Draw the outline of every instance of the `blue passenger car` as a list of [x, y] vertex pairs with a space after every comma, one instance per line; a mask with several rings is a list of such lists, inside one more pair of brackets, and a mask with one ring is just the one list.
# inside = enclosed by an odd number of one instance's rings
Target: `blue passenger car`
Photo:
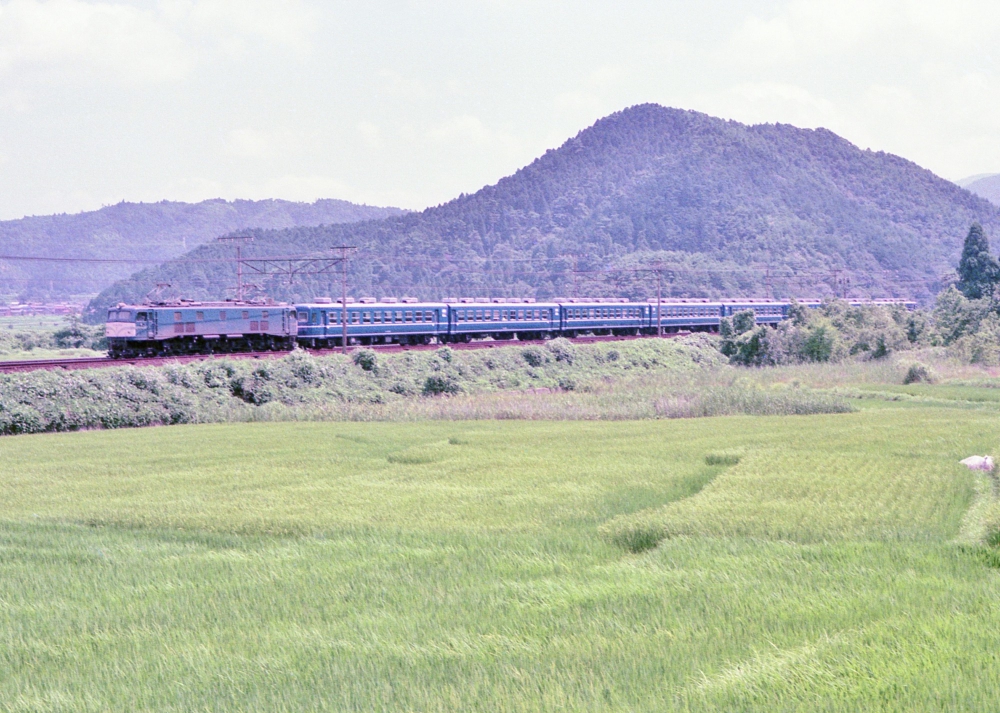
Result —
[[564, 301], [560, 304], [562, 315], [562, 333], [568, 337], [573, 337], [586, 333], [597, 335], [614, 335], [623, 336], [639, 334], [648, 322], [650, 311], [649, 305], [644, 303], [635, 303], [624, 300], [607, 299], [605, 300], [574, 299]]
[[[346, 311], [348, 344], [372, 345], [377, 344], [427, 344], [447, 331], [448, 317], [445, 303], [419, 302], [414, 300], [392, 301], [365, 300], [358, 302], [348, 301]], [[305, 346], [316, 347], [332, 347], [342, 345], [343, 326], [342, 317], [344, 313], [342, 304], [329, 301], [296, 304], [296, 311], [299, 317], [298, 341]]]
[[718, 328], [722, 314], [722, 305], [718, 302], [703, 300], [672, 299], [670, 300], [661, 300], [659, 305], [660, 316], [658, 321], [657, 314], [657, 305], [655, 301], [650, 302], [650, 318], [648, 329], [649, 333], [655, 333], [658, 324], [666, 332], [674, 332], [682, 330], [714, 330]]
[[754, 312], [757, 324], [764, 324], [775, 325], [787, 317], [790, 304], [788, 301], [762, 300], [744, 299], [746, 300], [724, 300], [722, 304], [722, 316], [731, 316], [739, 311], [750, 310]]
[[441, 341], [464, 342], [488, 337], [499, 340], [514, 339], [539, 339], [558, 332], [560, 328], [560, 306], [555, 303], [541, 303], [525, 300], [479, 301], [448, 301], [449, 317], [448, 328]]

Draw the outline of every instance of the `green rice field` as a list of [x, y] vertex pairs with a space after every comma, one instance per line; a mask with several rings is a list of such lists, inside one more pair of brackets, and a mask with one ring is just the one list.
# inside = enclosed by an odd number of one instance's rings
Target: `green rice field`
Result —
[[1000, 572], [992, 545], [997, 527], [996, 483], [957, 464], [965, 455], [996, 452], [1000, 422], [995, 410], [947, 406], [948, 393], [934, 402], [824, 415], [625, 421], [479, 421], [404, 423], [249, 423], [34, 435], [0, 439], [0, 711], [380, 710], [389, 711], [982, 711], [1000, 708]]

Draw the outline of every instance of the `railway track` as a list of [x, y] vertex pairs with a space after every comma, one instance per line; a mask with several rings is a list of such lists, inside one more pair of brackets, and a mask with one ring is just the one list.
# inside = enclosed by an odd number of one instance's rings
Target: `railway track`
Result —
[[[205, 354], [114, 359], [107, 357], [74, 358], [12, 361], [0, 361], [0, 373], [12, 373], [42, 370], [73, 370], [132, 365], [139, 366], [157, 366], [223, 359], [262, 359], [287, 357], [291, 352], [284, 351]], [[447, 346], [457, 351], [491, 349], [513, 346], [545, 345], [546, 340], [497, 340], [493, 341], [476, 341], [467, 343], [416, 345], [394, 345], [350, 346], [348, 352], [363, 348], [382, 353], [395, 353], [413, 351], [433, 351]], [[655, 336], [597, 336], [593, 337], [578, 337], [571, 340], [576, 344], [627, 341], [656, 338]], [[325, 349], [307, 349], [303, 351], [318, 356], [341, 354], [340, 348]], [[691, 332], [665, 333], [662, 338], [671, 338], [685, 335]]]

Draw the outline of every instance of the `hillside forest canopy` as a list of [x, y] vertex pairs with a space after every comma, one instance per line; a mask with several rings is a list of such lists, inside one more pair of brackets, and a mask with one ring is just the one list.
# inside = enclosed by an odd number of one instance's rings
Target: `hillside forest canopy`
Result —
[[[498, 183], [424, 211], [351, 224], [250, 231], [255, 239], [246, 255], [321, 255], [340, 245], [356, 246], [348, 271], [352, 296], [414, 296], [419, 298], [516, 296], [541, 298], [593, 295], [645, 298], [656, 292], [650, 266], [661, 268], [667, 296], [746, 296], [809, 297], [846, 294], [870, 297], [903, 296], [926, 301], [948, 284], [959, 258], [956, 241], [974, 221], [993, 234], [1000, 226], [1000, 208], [899, 156], [861, 149], [826, 129], [806, 130], [782, 124], [751, 126], [647, 103], [612, 114]], [[139, 301], [159, 283], [169, 283], [175, 295], [198, 299], [226, 297], [237, 280], [233, 263], [177, 261], [138, 272], [103, 291], [91, 304], [92, 319], [111, 303]], [[336, 274], [294, 279], [268, 278], [258, 281], [259, 294], [282, 301], [340, 294]], [[232, 249], [208, 243], [185, 255], [185, 260], [232, 258]]]
[[322, 200], [311, 203], [299, 203], [281, 200], [235, 201], [216, 199], [193, 204], [169, 201], [154, 203], [122, 203], [83, 213], [25, 217], [17, 220], [0, 221], [0, 255], [38, 257], [46, 260], [0, 260], [0, 295], [25, 301], [54, 301], [92, 296], [117, 280], [129, 277], [142, 262], [157, 263], [177, 257], [216, 237], [253, 227], [273, 229], [378, 219], [403, 213], [399, 209], [370, 207], [337, 200]]

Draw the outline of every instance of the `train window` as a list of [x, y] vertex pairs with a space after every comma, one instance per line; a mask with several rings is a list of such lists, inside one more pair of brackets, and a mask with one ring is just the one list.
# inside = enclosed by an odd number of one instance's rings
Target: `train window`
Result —
[[522, 310], [518, 310], [517, 313], [517, 319], [519, 320], [523, 320], [524, 318], [524, 311]]
[[264, 319], [268, 319], [269, 315], [269, 312], [267, 311], [263, 311], [262, 314], [262, 318]]
[[226, 319], [226, 311], [220, 311], [219, 314], [219, 321], [225, 321]]
[[375, 323], [381, 323], [382, 321], [382, 312], [375, 312], [373, 315], [373, 319]]
[[196, 319], [199, 320], [204, 320], [204, 312], [200, 311], [196, 311]]
[[242, 310], [242, 319], [247, 320], [245, 319], [249, 319], [249, 311], [244, 310], [243, 312]]
[[351, 312], [349, 313], [350, 319], [350, 323], [353, 324], [358, 324], [359, 322], [359, 313], [357, 312]]
[[143, 312], [140, 312], [136, 314], [136, 320], [139, 321], [143, 321], [147, 320], [147, 313]]
[[185, 325], [185, 331], [188, 333], [194, 333], [195, 331], [195, 323], [193, 322], [187, 322]]
[[366, 312], [362, 313], [362, 321], [366, 324], [372, 323], [371, 322], [371, 313], [366, 311]]
[[183, 322], [178, 322], [174, 324], [174, 333], [177, 334], [182, 334], [184, 331], [184, 326]]
[[405, 322], [409, 323], [413, 321], [413, 316], [411, 311], [406, 311], [405, 314]]
[[181, 312], [174, 312], [174, 321], [177, 322], [182, 321], [183, 317]]
[[269, 328], [269, 322], [267, 321], [261, 321], [260, 326], [261, 330], [266, 332]]
[[259, 329], [259, 322], [257, 321], [250, 321], [250, 331], [258, 331]]

